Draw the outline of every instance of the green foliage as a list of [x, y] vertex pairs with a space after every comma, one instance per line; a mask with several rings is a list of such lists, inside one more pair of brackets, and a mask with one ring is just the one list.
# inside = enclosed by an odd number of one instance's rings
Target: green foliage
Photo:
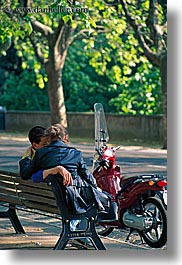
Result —
[[35, 76], [33, 71], [28, 70], [24, 70], [19, 76], [14, 76], [16, 75], [11, 74], [4, 84], [3, 87], [3, 92], [1, 96], [0, 94], [0, 99], [1, 105], [6, 106], [8, 110], [40, 110], [38, 111], [45, 110], [49, 110], [49, 106], [47, 94], [46, 90], [43, 90], [39, 89], [35, 82]]
[[[84, 39], [86, 55], [90, 58], [89, 63], [95, 70], [97, 74], [108, 80], [107, 87], [103, 95], [112, 91], [113, 95], [108, 101], [109, 109], [115, 112], [131, 114], [157, 114], [162, 113], [162, 99], [159, 69], [153, 66], [145, 57], [132, 29], [126, 21], [125, 16], [119, 17], [117, 10], [113, 7], [109, 8], [105, 8], [101, 3], [95, 2], [94, 6], [98, 8], [99, 7], [98, 15], [103, 16], [97, 23], [100, 28], [94, 31], [89, 39]], [[142, 7], [137, 9], [136, 1], [132, 1], [133, 4], [131, 8], [134, 12], [138, 22], [143, 26], [145, 14], [148, 7], [148, 1], [142, 1]]]
[[95, 71], [89, 64], [89, 58], [86, 57], [84, 51], [84, 44], [78, 40], [74, 43], [73, 43], [69, 50], [66, 63], [63, 72], [63, 80], [65, 100], [66, 106], [68, 111], [93, 111], [93, 104], [96, 102], [102, 102], [105, 108], [105, 110], [109, 112], [112, 109], [109, 109], [108, 102], [114, 95], [113, 91], [109, 91], [109, 83], [108, 85], [109, 80], [106, 76], [105, 78], [99, 76]]
[[[43, 89], [45, 87], [48, 80], [46, 75], [45, 73], [45, 69], [42, 67], [41, 66], [40, 62], [38, 62], [34, 52], [33, 48], [30, 43], [29, 39], [26, 39], [26, 41], [24, 40], [25, 41], [18, 40], [20, 41], [16, 42], [16, 47], [18, 56], [20, 57], [22, 61], [22, 65], [21, 65], [23, 70], [27, 69], [28, 70], [34, 71], [35, 80], [36, 84], [39, 88], [39, 89]], [[46, 54], [43, 55], [46, 56]]]
[[112, 98], [109, 103], [112, 106], [116, 107], [116, 112], [130, 114], [153, 115], [162, 113], [162, 95], [160, 87], [160, 82], [159, 71], [157, 68], [153, 67], [149, 64], [145, 64], [145, 68], [143, 65], [137, 68], [137, 73], [133, 76], [127, 78], [127, 82], [121, 85], [121, 93], [119, 93], [117, 98]]
[[11, 5], [12, 6], [8, 5], [7, 1], [1, 1], [0, 14], [1, 27], [0, 30], [0, 56], [3, 55], [5, 56], [8, 49], [11, 46], [12, 40], [19, 39], [23, 39], [32, 32], [32, 28], [30, 22], [24, 18], [23, 19], [17, 11], [15, 16], [13, 12], [14, 11], [15, 13], [15, 9], [18, 4], [18, 0], [13, 0], [15, 1], [11, 1]]
[[[49, 110], [48, 98], [46, 89], [47, 83], [47, 77], [43, 68], [36, 58], [30, 42], [27, 37], [32, 31], [30, 22], [33, 18], [37, 18], [41, 22], [55, 30], [58, 25], [58, 23], [61, 18], [66, 22], [70, 22], [73, 27], [77, 28], [76, 34], [80, 30], [84, 29], [84, 35], [73, 42], [69, 49], [65, 65], [63, 71], [63, 79], [65, 102], [68, 111], [93, 111], [93, 104], [100, 101], [104, 106], [105, 111], [109, 112], [133, 114], [157, 114], [162, 113], [162, 106], [159, 69], [151, 65], [144, 55], [136, 39], [133, 31], [126, 21], [125, 16], [118, 17], [115, 7], [109, 7], [104, 5], [104, 1], [95, 1], [87, 0], [84, 4], [90, 8], [89, 14], [85, 13], [61, 12], [42, 12], [47, 7], [54, 9], [67, 6], [67, 1], [43, 1], [37, 0], [33, 2], [32, 8], [42, 7], [41, 12], [28, 13], [25, 17], [17, 14], [14, 20], [9, 19], [5, 13], [0, 14], [3, 26], [0, 30], [0, 49], [2, 54], [6, 55], [6, 51], [10, 45], [10, 39], [14, 41], [17, 50], [17, 54], [21, 60], [20, 70], [18, 74], [10, 73], [7, 80], [5, 79], [1, 85], [0, 92], [0, 99], [1, 105], [5, 105], [8, 109], [31, 110]], [[142, 1], [140, 8], [136, 9], [136, 1], [132, 0], [131, 11], [135, 13], [138, 22], [143, 27], [145, 20], [145, 14], [150, 1]], [[33, 32], [44, 58], [48, 58], [50, 54], [47, 43], [41, 33], [37, 33]], [[18, 2], [14, 1], [13, 9], [18, 6]], [[148, 30], [146, 26], [144, 29], [147, 35]], [[79, 1], [75, 5], [80, 6]]]

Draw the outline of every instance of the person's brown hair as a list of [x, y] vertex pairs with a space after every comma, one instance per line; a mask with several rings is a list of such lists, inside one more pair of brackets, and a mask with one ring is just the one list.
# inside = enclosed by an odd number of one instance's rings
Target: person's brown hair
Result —
[[48, 127], [46, 131], [47, 131], [47, 132], [50, 136], [52, 140], [54, 139], [58, 139], [63, 140], [65, 135], [69, 136], [68, 135], [68, 132], [64, 126], [60, 124], [55, 124], [51, 125], [50, 127]]

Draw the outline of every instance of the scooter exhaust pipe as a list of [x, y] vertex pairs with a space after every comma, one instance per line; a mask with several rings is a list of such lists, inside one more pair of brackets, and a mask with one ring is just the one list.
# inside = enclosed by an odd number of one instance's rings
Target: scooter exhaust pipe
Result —
[[126, 225], [128, 227], [136, 229], [142, 231], [142, 230], [147, 229], [151, 227], [153, 223], [153, 218], [149, 217], [144, 217], [146, 216], [134, 214], [128, 211], [126, 211], [123, 215], [123, 221], [124, 225]]

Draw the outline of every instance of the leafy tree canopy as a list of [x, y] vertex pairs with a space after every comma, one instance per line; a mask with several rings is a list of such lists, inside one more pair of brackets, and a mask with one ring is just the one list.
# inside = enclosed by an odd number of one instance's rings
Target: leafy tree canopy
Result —
[[[162, 113], [159, 74], [157, 67], [153, 66], [146, 58], [142, 50], [137, 41], [133, 30], [126, 21], [125, 17], [122, 13], [121, 5], [117, 5], [121, 12], [119, 18], [115, 6], [111, 6], [105, 5], [104, 1], [94, 1], [88, 0], [83, 3], [75, 2], [78, 7], [85, 6], [89, 8], [89, 13], [78, 13], [80, 19], [74, 20], [75, 13], [63, 12], [42, 12], [26, 13], [26, 9], [22, 9], [16, 12], [16, 16], [7, 15], [8, 9], [1, 13], [1, 18], [3, 26], [0, 32], [0, 43], [1, 55], [8, 53], [7, 47], [11, 46], [3, 46], [10, 38], [15, 44], [16, 52], [21, 62], [21, 70], [18, 76], [11, 74], [9, 79], [4, 83], [0, 93], [1, 104], [6, 105], [10, 109], [23, 109], [48, 110], [48, 100], [46, 96], [47, 77], [44, 70], [41, 66], [40, 62], [36, 59], [30, 39], [28, 37], [32, 31], [31, 22], [36, 18], [47, 26], [53, 29], [57, 27], [60, 16], [65, 22], [70, 21], [75, 30], [75, 36], [73, 42], [68, 51], [68, 55], [66, 61], [63, 71], [63, 81], [66, 107], [68, 111], [92, 111], [94, 102], [102, 102], [107, 112], [111, 112], [135, 114], [157, 114]], [[68, 1], [39, 1], [37, 0], [32, 2], [31, 10], [38, 11], [37, 7], [55, 9], [58, 7], [67, 7]], [[131, 7], [135, 12], [138, 22], [142, 25], [145, 19], [145, 13], [149, 5], [149, 1], [140, 1], [141, 5], [137, 10], [136, 5], [137, 1], [131, 1]], [[34, 36], [41, 51], [45, 59], [48, 58], [48, 47], [43, 34], [33, 32]], [[9, 10], [15, 10], [20, 6], [19, 1], [13, 1], [13, 4]], [[32, 98], [32, 103], [22, 100], [27, 92], [27, 95], [34, 93], [35, 97], [28, 97], [29, 102]], [[14, 97], [14, 104], [11, 96], [16, 84], [16, 92], [18, 96]], [[5, 1], [3, 5], [4, 8], [9, 1]], [[147, 34], [148, 28], [144, 28]], [[34, 107], [33, 101], [37, 102]]]

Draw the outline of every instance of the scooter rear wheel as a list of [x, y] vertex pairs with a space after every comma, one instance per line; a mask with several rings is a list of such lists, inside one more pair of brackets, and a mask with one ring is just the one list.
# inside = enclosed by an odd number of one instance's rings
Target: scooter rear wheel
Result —
[[99, 235], [103, 236], [107, 236], [115, 229], [113, 227], [109, 227], [106, 225], [107, 226], [101, 225], [97, 223], [96, 226], [96, 230]]
[[145, 231], [142, 231], [141, 233], [144, 240], [150, 247], [155, 248], [159, 248], [163, 247], [166, 243], [167, 239], [167, 218], [166, 211], [163, 206], [160, 200], [160, 199], [152, 197], [153, 198], [147, 198], [144, 202], [144, 204], [145, 214], [153, 219], [153, 223], [151, 227]]

